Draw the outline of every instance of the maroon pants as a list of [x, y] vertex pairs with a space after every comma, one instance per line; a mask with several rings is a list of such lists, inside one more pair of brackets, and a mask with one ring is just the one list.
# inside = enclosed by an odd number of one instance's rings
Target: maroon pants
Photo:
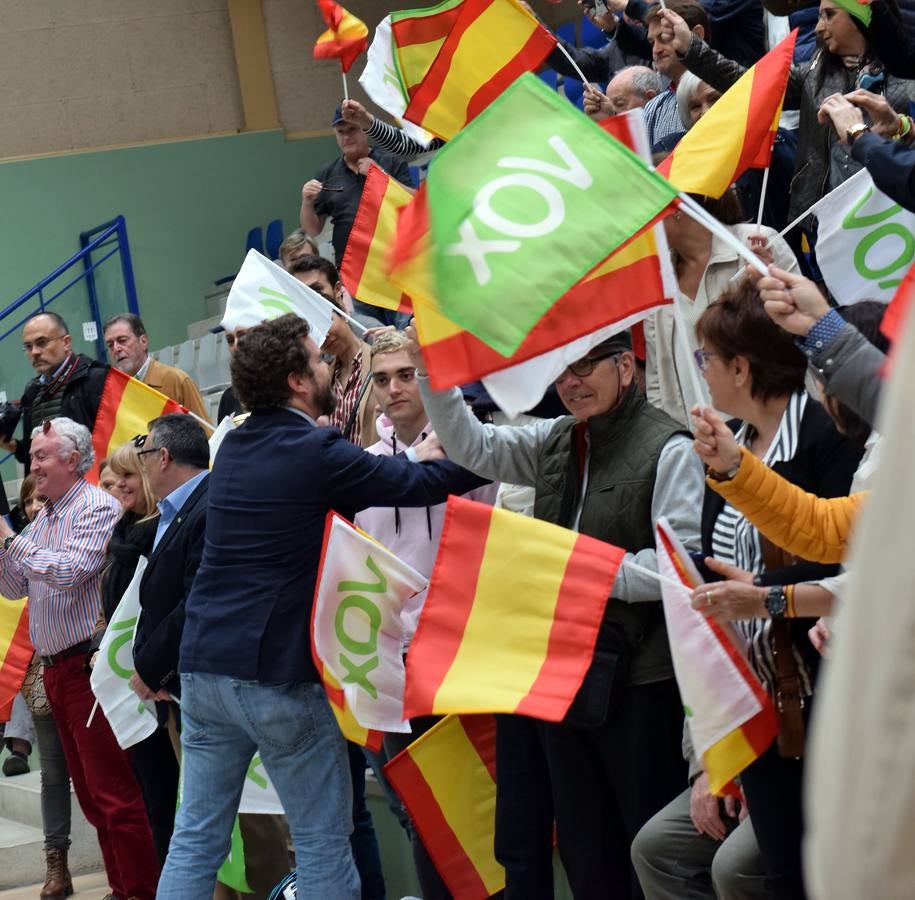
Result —
[[45, 685], [78, 801], [87, 819], [96, 829], [110, 887], [117, 897], [154, 900], [160, 870], [141, 792], [126, 754], [119, 746], [103, 713], [98, 709], [89, 729], [86, 724], [95, 701], [84, 666], [84, 657], [79, 655], [44, 668]]

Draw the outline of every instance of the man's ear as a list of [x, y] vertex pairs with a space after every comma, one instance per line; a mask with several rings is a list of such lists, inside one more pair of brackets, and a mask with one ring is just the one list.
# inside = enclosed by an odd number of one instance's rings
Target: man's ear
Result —
[[705, 29], [702, 25], [698, 24], [691, 29], [694, 34], [698, 35], [701, 39], [705, 40]]

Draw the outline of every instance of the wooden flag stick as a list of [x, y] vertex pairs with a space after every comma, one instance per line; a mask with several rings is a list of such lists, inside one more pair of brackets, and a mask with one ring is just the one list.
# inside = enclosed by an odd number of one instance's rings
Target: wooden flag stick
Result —
[[345, 72], [341, 72], [342, 76], [344, 97], [344, 101], [349, 101], [348, 86], [347, 78]]
[[757, 228], [757, 232], [761, 231], [761, 224], [763, 215], [763, 211], [768, 185], [770, 171], [770, 167], [768, 165], [764, 170], [759, 204], [756, 224]]
[[582, 82], [587, 87], [590, 83], [580, 68], [561, 42], [557, 42], [557, 47], [568, 60]]

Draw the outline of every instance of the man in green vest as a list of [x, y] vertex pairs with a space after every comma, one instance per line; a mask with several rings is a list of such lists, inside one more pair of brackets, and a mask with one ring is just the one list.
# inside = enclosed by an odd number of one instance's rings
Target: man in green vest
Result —
[[[622, 566], [609, 599], [591, 669], [564, 723], [535, 723], [550, 785], [536, 784], [529, 740], [524, 748], [497, 739], [498, 783], [496, 853], [507, 872], [506, 900], [552, 898], [549, 804], [542, 797], [551, 788], [560, 854], [576, 899], [642, 896], [629, 859], [629, 845], [643, 823], [685, 788], [687, 773], [681, 750], [683, 712], [672, 666], [657, 580]], [[410, 346], [430, 423], [451, 460], [486, 478], [535, 487], [534, 516], [625, 548], [626, 559], [655, 571], [654, 524], [663, 515], [689, 550], [699, 550], [705, 473], [692, 448], [691, 435], [667, 415], [649, 404], [634, 382], [635, 362], [628, 333], [621, 333], [601, 343], [564, 371], [556, 381], [557, 394], [571, 415], [518, 427], [480, 424], [466, 407], [459, 389], [439, 393], [431, 390], [417, 345]], [[516, 734], [519, 717], [500, 717], [511, 729]], [[518, 766], [520, 753], [528, 754], [524, 765]]]

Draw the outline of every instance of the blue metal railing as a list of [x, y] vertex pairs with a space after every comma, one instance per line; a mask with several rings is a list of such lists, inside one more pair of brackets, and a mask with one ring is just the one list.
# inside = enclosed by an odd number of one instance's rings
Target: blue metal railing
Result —
[[[85, 281], [91, 317], [96, 326], [95, 346], [97, 358], [105, 362], [106, 355], [95, 275], [96, 270], [109, 259], [119, 254], [127, 308], [130, 313], [139, 314], [135, 283], [124, 215], [119, 216], [80, 234], [80, 251], [54, 270], [29, 290], [0, 311], [0, 342], [17, 332], [32, 316], [44, 311], [56, 300], [79, 283]], [[13, 325], [8, 325], [8, 320], [28, 304], [29, 308]], [[74, 277], [70, 277], [61, 288], [54, 283], [70, 274], [75, 267], [80, 267]], [[8, 454], [0, 459], [0, 465], [13, 455]], [[30, 304], [37, 299], [37, 307]]]
[[[0, 324], [4, 322], [18, 310], [37, 297], [39, 308], [30, 310], [13, 325], [0, 333], [0, 342], [22, 327], [26, 321], [38, 312], [43, 311], [68, 290], [85, 279], [91, 315], [97, 330], [96, 347], [98, 359], [104, 361], [105, 351], [95, 280], [95, 270], [109, 258], [120, 252], [127, 305], [130, 312], [139, 314], [125, 219], [120, 215], [114, 219], [80, 234], [80, 251], [45, 277], [29, 290], [0, 311]], [[72, 268], [79, 264], [83, 270], [50, 296], [46, 296], [47, 289]], [[93, 252], [113, 245], [113, 249], [108, 249], [101, 258], [93, 260]]]

